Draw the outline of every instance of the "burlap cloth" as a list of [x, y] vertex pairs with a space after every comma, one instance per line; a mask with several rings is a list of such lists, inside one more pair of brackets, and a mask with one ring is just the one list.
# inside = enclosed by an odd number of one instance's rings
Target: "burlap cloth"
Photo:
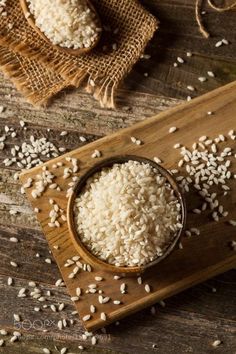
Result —
[[[79, 87], [83, 82], [88, 92], [92, 93], [102, 106], [114, 107], [114, 91], [139, 58], [147, 43], [152, 37], [158, 26], [158, 21], [135, 0], [94, 0], [93, 2], [100, 17], [104, 28], [100, 43], [91, 53], [76, 57], [69, 54], [65, 54], [51, 47], [30, 27], [22, 12], [19, 0], [8, 0], [6, 10], [8, 15], [0, 18], [0, 68], [10, 77], [17, 87], [28, 99], [32, 104], [45, 104], [55, 94], [67, 86]], [[114, 51], [114, 42], [118, 47]], [[14, 27], [9, 30], [9, 23]]]

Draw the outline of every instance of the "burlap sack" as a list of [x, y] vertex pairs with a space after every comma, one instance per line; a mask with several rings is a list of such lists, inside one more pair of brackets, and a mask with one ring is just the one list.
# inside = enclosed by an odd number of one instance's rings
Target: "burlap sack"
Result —
[[[38, 82], [42, 80], [41, 74], [43, 66], [47, 71], [46, 78], [50, 78], [50, 86], [53, 87], [52, 80], [53, 76], [52, 72], [56, 73], [54, 77], [56, 87], [59, 83], [60, 77], [64, 79], [64, 83], [61, 82], [62, 86], [70, 84], [77, 87], [85, 82], [87, 91], [91, 92], [95, 98], [99, 100], [102, 106], [110, 107], [114, 107], [114, 92], [118, 85], [139, 58], [147, 43], [151, 38], [158, 25], [158, 21], [141, 6], [137, 0], [93, 0], [94, 4], [100, 16], [105, 29], [98, 47], [88, 54], [78, 57], [62, 53], [54, 49], [39, 37], [29, 25], [23, 14], [20, 5], [19, 0], [9, 0], [6, 10], [9, 16], [1, 17], [0, 24], [0, 45], [9, 49], [13, 52], [20, 54], [20, 57], [14, 57], [14, 61], [18, 61], [19, 75], [21, 75], [22, 65], [19, 60], [21, 57], [28, 58], [24, 64], [24, 72], [31, 76], [32, 74], [32, 80], [27, 80], [26, 88], [32, 92], [28, 97], [38, 97], [37, 102], [40, 103], [45, 102], [51, 95], [49, 91], [42, 90], [40, 96], [37, 92]], [[5, 70], [11, 76], [12, 74], [5, 62]], [[20, 89], [23, 91], [24, 84], [22, 80]], [[9, 30], [9, 23], [13, 24], [13, 28]], [[117, 49], [113, 50], [115, 42]], [[0, 60], [0, 65], [2, 65], [2, 60]], [[14, 75], [16, 79], [16, 69]], [[34, 104], [36, 101], [31, 99]]]

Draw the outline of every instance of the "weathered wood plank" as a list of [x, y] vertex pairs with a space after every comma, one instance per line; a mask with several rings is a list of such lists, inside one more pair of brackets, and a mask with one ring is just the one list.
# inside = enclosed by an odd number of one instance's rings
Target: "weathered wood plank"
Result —
[[151, 95], [144, 95], [143, 93], [131, 94], [127, 91], [119, 91], [118, 102], [119, 110], [108, 110], [100, 108], [99, 106], [89, 94], [76, 90], [67, 93], [62, 93], [59, 99], [55, 99], [53, 104], [46, 109], [42, 108], [38, 109], [33, 107], [25, 102], [23, 98], [9, 85], [11, 89], [11, 98], [6, 97], [3, 79], [1, 85], [1, 74], [0, 77], [0, 105], [6, 106], [6, 111], [1, 114], [1, 124], [16, 124], [21, 119], [36, 125], [41, 125], [44, 129], [48, 128], [57, 130], [64, 129], [76, 130], [82, 134], [99, 136], [110, 133], [116, 130], [133, 124], [175, 105], [181, 101], [169, 98], [159, 97]]
[[[27, 295], [27, 298], [16, 298], [18, 291], [23, 287], [30, 289], [26, 280], [19, 279], [15, 280], [15, 286], [10, 287], [5, 285], [7, 280], [6, 276], [0, 276], [0, 288], [2, 295], [2, 326], [12, 333], [16, 329], [14, 325], [13, 313], [18, 313], [22, 317], [21, 330], [23, 336], [20, 341], [25, 344], [6, 345], [7, 350], [26, 350], [37, 344], [37, 348], [45, 347], [53, 348], [53, 342], [60, 347], [68, 346], [73, 351], [80, 344], [90, 348], [92, 353], [102, 353], [107, 350], [116, 353], [152, 353], [152, 344], [157, 344], [158, 352], [165, 353], [173, 353], [177, 347], [179, 353], [191, 352], [202, 353], [212, 353], [211, 343], [218, 337], [223, 341], [221, 348], [216, 349], [221, 353], [233, 353], [236, 348], [234, 337], [236, 333], [234, 325], [234, 300], [232, 295], [236, 289], [236, 284], [232, 281], [233, 271], [228, 273], [167, 300], [165, 309], [158, 305], [156, 315], [151, 315], [149, 310], [143, 311], [121, 322], [119, 327], [114, 325], [107, 328], [107, 334], [98, 333], [99, 346], [92, 349], [89, 342], [83, 342], [81, 338], [82, 326], [77, 316], [70, 314], [74, 309], [69, 297], [66, 292], [65, 288], [58, 288], [41, 283], [39, 287], [47, 300], [41, 303]], [[57, 328], [57, 321], [63, 318], [72, 319], [76, 322], [59, 332]], [[49, 307], [44, 310], [43, 305], [49, 305], [53, 304], [57, 306], [63, 302], [66, 308], [61, 312], [53, 312]], [[41, 308], [41, 312], [33, 312], [36, 306]], [[211, 287], [217, 288], [217, 293], [212, 293]], [[48, 290], [52, 291], [50, 298], [46, 294]], [[47, 342], [43, 344], [44, 336], [48, 336]], [[43, 333], [43, 328], [49, 332]]]
[[[159, 2], [152, 0], [143, 0], [143, 4], [150, 9], [152, 13], [158, 17], [160, 21], [160, 27], [158, 31], [146, 51], [151, 56], [151, 60], [143, 60], [139, 62], [125, 82], [128, 89], [138, 91], [159, 94], [166, 96], [184, 98], [190, 94], [194, 97], [198, 95], [206, 92], [236, 79], [236, 57], [235, 59], [236, 45], [235, 10], [223, 13], [219, 13], [207, 7], [207, 14], [203, 17], [206, 25], [212, 35], [209, 39], [204, 39], [200, 33], [196, 22], [194, 9], [195, 5], [195, 1], [176, 1], [166, 0]], [[216, 76], [203, 83], [198, 82], [198, 76], [207, 76], [207, 70], [212, 70]], [[214, 43], [223, 38], [227, 38], [231, 45], [216, 48]], [[172, 67], [178, 56], [182, 57], [186, 62], [183, 64], [179, 64], [177, 68]], [[186, 85], [193, 85], [197, 90], [193, 93], [189, 92]], [[186, 57], [187, 50], [193, 53], [192, 57]], [[144, 77], [144, 73], [148, 73], [148, 77]]]
[[[0, 225], [0, 233], [1, 249], [0, 251], [1, 259], [0, 263], [1, 273], [13, 277], [21, 277], [27, 279], [31, 279], [38, 282], [44, 282], [53, 285], [60, 276], [60, 275], [52, 256], [49, 252], [48, 248], [42, 233], [35, 229], [24, 228], [17, 225], [15, 226], [6, 226]], [[19, 241], [17, 244], [9, 241], [10, 237], [16, 237]], [[10, 261], [15, 261], [19, 266], [16, 268], [10, 265]], [[46, 257], [52, 259], [52, 265], [45, 262]], [[39, 253], [39, 257], [35, 256]]]

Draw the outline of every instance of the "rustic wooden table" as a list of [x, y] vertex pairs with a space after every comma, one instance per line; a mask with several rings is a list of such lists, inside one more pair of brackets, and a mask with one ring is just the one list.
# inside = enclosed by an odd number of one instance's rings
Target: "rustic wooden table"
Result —
[[[0, 254], [0, 296], [1, 304], [0, 327], [8, 331], [10, 335], [0, 338], [6, 340], [5, 346], [0, 348], [0, 352], [9, 353], [41, 353], [44, 346], [56, 353], [58, 348], [67, 347], [69, 353], [79, 353], [78, 345], [82, 345], [86, 348], [85, 352], [96, 353], [144, 353], [157, 352], [162, 354], [187, 352], [199, 354], [210, 353], [215, 350], [219, 353], [231, 354], [236, 353], [236, 327], [235, 323], [236, 305], [236, 284], [235, 269], [171, 298], [166, 301], [166, 306], [156, 305], [156, 315], [151, 315], [150, 308], [122, 321], [119, 326], [113, 325], [107, 328], [107, 335], [100, 332], [98, 346], [92, 347], [90, 341], [84, 343], [80, 336], [83, 332], [78, 316], [72, 316], [73, 306], [65, 288], [55, 287], [55, 281], [61, 277], [55, 263], [49, 264], [44, 261], [50, 256], [47, 244], [28, 202], [20, 192], [20, 184], [12, 179], [16, 169], [12, 167], [5, 168], [3, 161], [9, 154], [9, 149], [3, 149], [0, 158], [0, 237], [1, 243]], [[32, 135], [36, 137], [46, 137], [56, 145], [65, 147], [68, 151], [82, 145], [78, 137], [82, 135], [90, 141], [149, 117], [182, 102], [189, 94], [194, 97], [236, 79], [236, 10], [220, 14], [207, 8], [204, 19], [212, 35], [209, 40], [203, 39], [199, 33], [194, 17], [194, 1], [178, 0], [147, 0], [142, 2], [161, 20], [161, 27], [145, 53], [151, 54], [151, 59], [140, 61], [123, 84], [117, 98], [118, 108], [114, 111], [103, 109], [87, 94], [82, 91], [74, 91], [60, 94], [48, 109], [37, 109], [26, 103], [10, 82], [0, 74], [0, 105], [6, 107], [0, 118], [0, 132], [2, 133], [5, 125], [12, 127], [19, 133], [12, 140], [12, 144], [21, 144]], [[19, 289], [23, 287], [29, 289], [28, 282], [34, 280], [44, 293], [51, 290], [52, 296], [45, 302], [40, 303], [29, 296], [21, 298], [17, 297]], [[23, 334], [19, 342], [9, 343], [10, 336], [18, 326], [14, 322], [13, 313], [20, 314], [23, 321], [18, 329]], [[63, 312], [53, 312], [50, 308], [42, 308], [45, 304], [66, 303]], [[76, 321], [60, 332], [56, 323], [63, 318]], [[223, 38], [228, 39], [231, 44], [216, 48], [214, 43]], [[173, 64], [179, 55], [186, 62], [174, 68]], [[19, 123], [20, 118], [27, 123], [28, 130], [21, 130]], [[218, 348], [212, 348], [212, 341], [219, 339], [223, 342]], [[16, 244], [8, 241], [13, 236], [18, 238], [20, 242]], [[13, 277], [13, 286], [7, 286], [7, 277]], [[198, 80], [198, 76], [206, 76], [208, 81], [202, 83]], [[16, 261], [20, 266], [16, 269], [10, 265], [11, 260]], [[215, 72], [215, 78], [207, 77], [208, 70]], [[187, 84], [197, 88], [194, 92], [188, 91]], [[65, 136], [59, 136], [64, 129], [70, 133]], [[8, 212], [13, 209], [19, 211], [15, 216]], [[186, 51], [192, 51], [193, 57], [186, 57]], [[36, 306], [42, 307], [40, 312], [33, 311]]]

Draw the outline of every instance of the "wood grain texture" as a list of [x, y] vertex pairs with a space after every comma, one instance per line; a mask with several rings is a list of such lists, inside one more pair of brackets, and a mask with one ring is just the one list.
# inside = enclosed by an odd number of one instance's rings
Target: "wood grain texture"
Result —
[[[211, 35], [209, 40], [204, 39], [200, 33], [195, 18], [195, 1], [187, 0], [164, 0], [160, 1], [150, 0], [142, 0], [142, 2], [160, 21], [160, 26], [158, 32], [145, 51], [152, 56], [149, 60], [142, 60], [138, 62], [128, 79], [126, 81], [127, 88], [154, 94], [161, 94], [165, 96], [180, 98], [186, 98], [189, 94], [193, 97], [195, 97], [220, 86], [227, 82], [236, 80], [236, 69], [235, 57], [236, 47], [235, 38], [236, 34], [235, 21], [235, 10], [222, 13], [218, 13], [207, 6], [205, 7], [206, 13], [203, 17], [204, 22]], [[230, 41], [230, 45], [216, 48], [215, 43], [225, 37]], [[177, 61], [178, 56], [184, 58], [185, 64], [179, 64], [177, 68], [173, 68], [173, 63]], [[208, 80], [204, 84], [198, 81], [199, 76], [206, 76]], [[212, 70], [215, 74], [215, 78], [210, 78], [206, 75], [208, 70]], [[188, 91], [187, 85], [193, 85], [196, 90], [192, 93]], [[189, 50], [194, 55], [190, 58], [185, 55]], [[148, 77], [144, 77], [144, 73], [148, 73]]]
[[[207, 13], [204, 22], [211, 34], [210, 40], [204, 40], [199, 33], [194, 18], [194, 2], [189, 0], [142, 0], [143, 4], [161, 19], [160, 29], [146, 51], [152, 59], [139, 61], [125, 81], [117, 95], [117, 110], [113, 111], [101, 109], [94, 99], [82, 91], [67, 90], [59, 95], [47, 109], [36, 109], [26, 103], [10, 82], [0, 74], [0, 102], [6, 109], [0, 116], [0, 132], [6, 124], [17, 129], [18, 134], [13, 143], [20, 144], [32, 134], [39, 137], [45, 136], [59, 146], [65, 146], [68, 151], [80, 147], [79, 136], [84, 135], [91, 141], [115, 131], [132, 125], [182, 102], [189, 94], [186, 85], [196, 86], [196, 91], [190, 95], [197, 96], [236, 79], [236, 41], [235, 10], [219, 14], [206, 7]], [[83, 343], [80, 339], [82, 325], [78, 319], [75, 325], [59, 333], [56, 324], [46, 333], [41, 329], [24, 331], [20, 343], [10, 344], [8, 335], [6, 346], [0, 349], [0, 353], [20, 353], [24, 354], [41, 353], [44, 346], [48, 347], [55, 353], [54, 343], [60, 348], [67, 346], [72, 353], [79, 353], [78, 344], [83, 344], [86, 348], [85, 352], [110, 354], [127, 353], [163, 353], [167, 354], [182, 353], [209, 354], [215, 352], [223, 354], [231, 354], [236, 352], [235, 328], [236, 298], [235, 269], [170, 298], [166, 302], [166, 308], [157, 305], [157, 316], [150, 316], [150, 309], [145, 310], [131, 316], [120, 322], [120, 326], [108, 326], [106, 335], [99, 334], [99, 345], [92, 348], [90, 341]], [[25, 197], [19, 193], [20, 184], [12, 179], [16, 167], [5, 168], [1, 161], [9, 154], [4, 150], [0, 155], [0, 241], [1, 307], [0, 328], [7, 328], [10, 333], [14, 331], [13, 313], [19, 313], [23, 318], [32, 320], [70, 318], [73, 305], [66, 290], [55, 288], [54, 283], [60, 276], [57, 266], [45, 263], [45, 258], [50, 257], [47, 244], [30, 206]], [[33, 306], [43, 306], [28, 296], [26, 300], [17, 298], [17, 291], [21, 287], [28, 287], [28, 280], [35, 280], [42, 290], [48, 289], [55, 293], [55, 302], [51, 299], [49, 303], [65, 302], [67, 306], [61, 315], [45, 309], [38, 313], [33, 311]], [[206, 70], [213, 70], [216, 76], [201, 85], [197, 77], [206, 75]], [[230, 40], [232, 44], [216, 49], [213, 45], [224, 37]], [[28, 122], [28, 131], [24, 132], [18, 128], [20, 118]], [[7, 240], [12, 236], [18, 237], [20, 241], [19, 249]], [[173, 69], [177, 56], [183, 57], [186, 63]], [[11, 288], [6, 285], [8, 276], [13, 276], [16, 286]], [[224, 343], [216, 349], [212, 348], [211, 343], [218, 338]], [[15, 269], [8, 264], [11, 259], [19, 262], [19, 268]], [[11, 208], [16, 208], [21, 211], [16, 216], [8, 214]], [[60, 132], [65, 129], [69, 131], [69, 136], [59, 137]], [[194, 54], [190, 59], [185, 56], [188, 49]], [[41, 254], [39, 259], [34, 256], [37, 252]], [[151, 349], [155, 342], [158, 349]], [[212, 288], [217, 289], [216, 293], [212, 293]], [[147, 71], [148, 77], [143, 76]]]
[[[172, 148], [176, 142], [180, 142], [189, 147], [203, 135], [214, 138], [221, 134], [227, 134], [229, 130], [236, 128], [234, 118], [236, 111], [235, 97], [236, 93], [236, 81], [223, 87], [202, 96], [190, 102], [146, 120], [138, 124], [98, 140], [92, 143], [45, 163], [45, 167], [56, 176], [54, 180], [61, 188], [61, 192], [47, 189], [40, 198], [33, 199], [31, 193], [34, 188], [34, 182], [32, 187], [26, 189], [27, 196], [34, 207], [38, 207], [41, 211], [38, 218], [71, 296], [75, 296], [77, 287], [83, 288], [83, 294], [80, 300], [75, 303], [81, 318], [90, 313], [89, 309], [91, 304], [96, 304], [97, 310], [84, 324], [87, 329], [94, 330], [131, 314], [160, 300], [171, 296], [189, 287], [236, 266], [236, 254], [229, 247], [230, 242], [234, 240], [234, 228], [227, 225], [226, 220], [222, 219], [217, 223], [212, 221], [208, 215], [204, 216], [195, 215], [190, 211], [198, 206], [199, 202], [197, 193], [190, 193], [187, 197], [187, 206], [189, 213], [187, 219], [188, 227], [198, 227], [201, 232], [201, 236], [188, 239], [182, 237], [184, 250], [175, 249], [173, 253], [159, 264], [144, 273], [143, 282], [151, 285], [152, 290], [150, 294], [145, 293], [144, 285], [138, 285], [135, 278], [127, 277], [118, 281], [113, 279], [113, 274], [108, 273], [94, 264], [92, 272], [79, 272], [73, 280], [68, 277], [74, 267], [64, 268], [66, 260], [78, 254], [69, 232], [67, 222], [63, 222], [59, 228], [52, 228], [48, 226], [51, 207], [49, 201], [50, 197], [66, 212], [67, 204], [66, 192], [71, 178], [63, 179], [63, 172], [65, 167], [70, 167], [71, 163], [66, 160], [68, 156], [79, 160], [80, 172], [74, 175], [82, 176], [98, 161], [90, 157], [95, 149], [101, 151], [103, 159], [126, 154], [142, 156], [152, 159], [156, 155], [164, 162], [163, 166], [168, 169], [177, 168], [180, 157], [179, 152]], [[112, 300], [104, 305], [98, 304], [98, 294], [85, 294], [88, 284], [93, 284], [95, 275], [100, 275], [105, 279], [97, 286]], [[231, 211], [229, 218], [236, 219], [234, 207], [236, 201], [235, 182], [232, 180], [232, 191], [230, 197], [224, 202], [224, 208]], [[23, 172], [20, 177], [23, 184], [30, 178], [37, 180], [37, 174], [42, 173], [42, 166]], [[123, 281], [127, 284], [127, 294], [120, 295], [119, 288]], [[129, 138], [134, 135], [144, 143], [139, 146], [133, 144]], [[178, 131], [173, 134], [169, 134], [169, 128], [174, 125], [178, 127]], [[55, 162], [63, 162], [63, 167], [52, 169]], [[111, 301], [117, 299], [121, 300], [122, 304], [117, 307]], [[101, 320], [100, 315], [104, 311], [107, 315], [107, 321]], [[234, 142], [227, 141], [227, 147], [236, 147]], [[213, 112], [213, 116], [206, 115], [209, 111]], [[59, 246], [58, 250], [53, 249], [55, 245]]]

